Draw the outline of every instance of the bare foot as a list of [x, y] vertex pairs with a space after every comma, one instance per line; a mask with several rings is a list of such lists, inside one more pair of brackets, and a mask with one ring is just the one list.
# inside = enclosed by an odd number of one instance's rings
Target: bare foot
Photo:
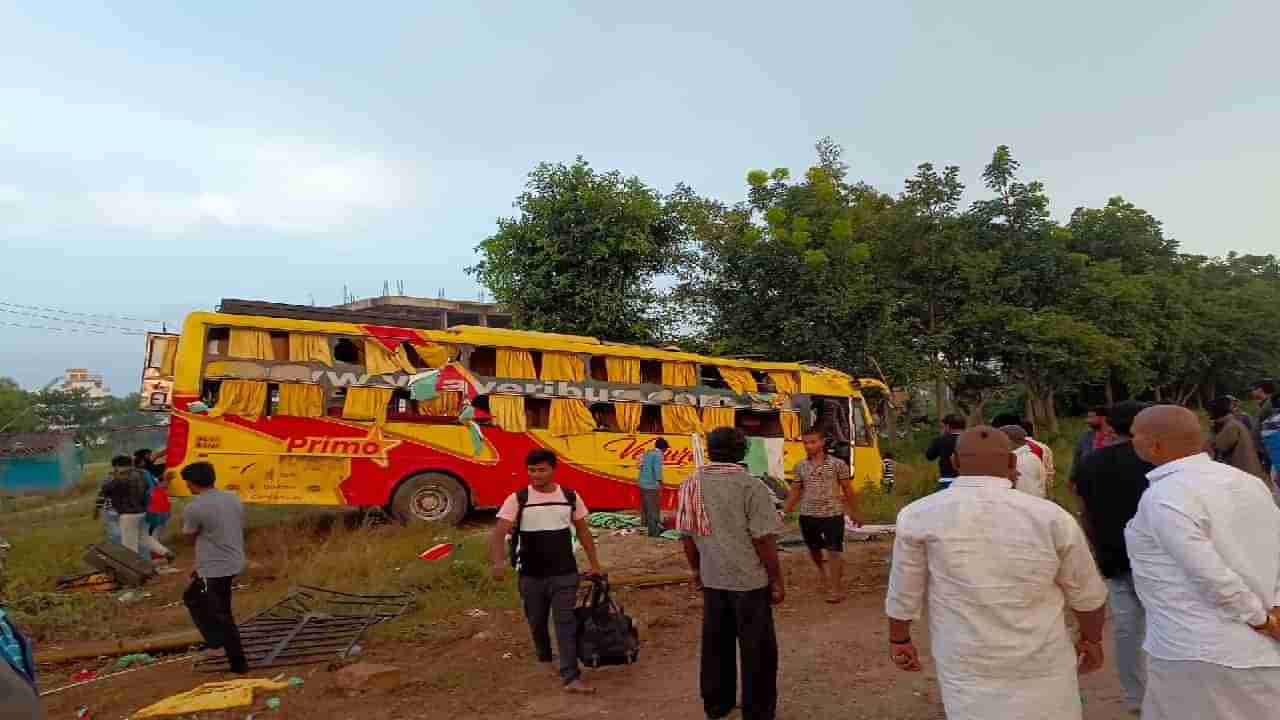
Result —
[[595, 694], [595, 689], [588, 685], [580, 678], [564, 685], [564, 691], [571, 694], [577, 694], [588, 695]]

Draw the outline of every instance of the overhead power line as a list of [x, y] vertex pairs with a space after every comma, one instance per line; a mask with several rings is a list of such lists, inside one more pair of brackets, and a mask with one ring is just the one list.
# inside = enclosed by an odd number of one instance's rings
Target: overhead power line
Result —
[[65, 315], [140, 323], [161, 325], [168, 324], [175, 324], [165, 321], [139, 318], [123, 315], [79, 312], [41, 306], [4, 301], [0, 301], [0, 306], [6, 306], [30, 310], [54, 313], [60, 315]]
[[28, 324], [15, 323], [4, 321], [0, 321], [0, 325], [4, 326], [20, 328], [46, 330], [61, 332], [86, 333], [106, 335], [107, 331], [88, 328], [58, 327]]
[[105, 330], [114, 330], [121, 331], [127, 334], [146, 334], [143, 329], [105, 324], [69, 318], [63, 318], [42, 313], [27, 312], [0, 306], [0, 312], [68, 324], [92, 328], [99, 328]]

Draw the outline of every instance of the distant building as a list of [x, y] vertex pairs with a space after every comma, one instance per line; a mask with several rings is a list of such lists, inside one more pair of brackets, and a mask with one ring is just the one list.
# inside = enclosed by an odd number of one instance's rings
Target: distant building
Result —
[[89, 369], [81, 368], [65, 369], [62, 381], [49, 386], [48, 390], [63, 391], [85, 390], [90, 398], [105, 398], [111, 393], [106, 385], [102, 375], [90, 373]]
[[338, 309], [378, 316], [381, 321], [398, 318], [431, 325], [438, 329], [461, 325], [484, 326], [498, 328], [510, 328], [512, 321], [511, 315], [504, 307], [493, 303], [451, 300], [395, 295], [390, 295], [358, 300], [334, 307]]

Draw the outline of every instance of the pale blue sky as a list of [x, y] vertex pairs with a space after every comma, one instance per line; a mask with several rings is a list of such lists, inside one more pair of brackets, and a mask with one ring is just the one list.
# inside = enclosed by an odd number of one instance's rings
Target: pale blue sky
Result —
[[[972, 187], [995, 144], [1010, 144], [1028, 176], [1046, 181], [1057, 218], [1118, 193], [1154, 213], [1189, 252], [1277, 252], [1280, 93], [1274, 50], [1280, 2], [967, 2], [717, 3], [687, 1], [643, 3], [186, 3], [186, 10], [131, 3], [0, 3], [0, 302], [173, 321], [228, 296], [329, 304], [339, 302], [344, 282], [359, 296], [376, 294], [385, 280], [404, 280], [409, 293], [474, 298], [479, 289], [462, 271], [537, 162], [585, 156], [598, 167], [632, 173], [665, 190], [682, 180], [702, 193], [737, 201], [751, 167], [806, 167], [816, 138], [829, 134], [845, 146], [854, 175], [894, 193], [918, 163], [959, 164]], [[0, 373], [36, 387], [71, 365], [103, 371], [117, 393], [136, 390], [142, 344], [136, 336], [39, 331], [0, 324]], [[2, 311], [0, 322], [68, 326]]]

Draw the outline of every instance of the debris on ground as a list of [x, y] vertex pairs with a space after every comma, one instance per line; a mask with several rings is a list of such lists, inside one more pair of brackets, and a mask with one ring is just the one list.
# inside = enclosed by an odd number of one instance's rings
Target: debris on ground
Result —
[[433, 546], [424, 551], [419, 555], [419, 559], [424, 560], [437, 560], [445, 558], [453, 553], [455, 546], [451, 543], [442, 543]]
[[465, 613], [468, 617], [475, 618], [482, 618], [487, 617], [489, 613], [481, 609], [477, 608], [473, 608]]
[[643, 524], [638, 516], [627, 513], [607, 512], [595, 512], [588, 515], [587, 522], [593, 527], [617, 530], [639, 527]]
[[90, 710], [88, 706], [82, 706], [77, 710], [77, 714], [76, 716], [77, 720], [90, 720], [91, 716]]
[[684, 537], [681, 531], [673, 529], [663, 530], [658, 537], [662, 539], [671, 540], [680, 540]]
[[879, 539], [889, 538], [893, 536], [895, 532], [895, 525], [864, 525], [860, 527], [853, 526], [851, 522], [846, 519], [846, 531], [850, 540], [859, 541], [869, 541]]
[[116, 595], [115, 599], [122, 604], [133, 604], [152, 597], [152, 593], [134, 589], [124, 591]]
[[110, 574], [98, 572], [90, 572], [67, 576], [58, 579], [55, 584], [55, 590], [65, 592], [76, 591], [99, 592], [113, 592], [119, 589], [119, 585]]
[[368, 691], [372, 690], [388, 692], [396, 689], [402, 684], [402, 672], [400, 668], [393, 666], [361, 662], [341, 668], [335, 675], [335, 683], [339, 689], [350, 691]]
[[86, 669], [77, 671], [68, 678], [72, 682], [85, 682], [90, 681], [96, 678], [98, 674], [98, 670], [88, 670]]
[[[413, 602], [413, 595], [358, 595], [308, 586], [298, 586], [276, 604], [242, 622], [238, 627], [250, 670], [345, 660], [371, 626], [403, 616]], [[198, 671], [215, 672], [227, 670], [228, 660], [224, 657], [200, 660], [196, 665]]]
[[296, 676], [291, 676], [287, 682], [290, 687], [297, 687], [303, 685], [305, 681], [303, 678]]
[[265, 700], [265, 703], [268, 708], [273, 711], [278, 711], [282, 704], [282, 701], [277, 697], [270, 697]]
[[288, 688], [287, 683], [261, 679], [239, 679], [230, 681], [206, 683], [183, 693], [169, 697], [140, 710], [131, 716], [136, 719], [177, 715], [188, 715], [200, 712], [213, 711], [245, 706], [253, 703], [253, 690], [278, 690]]
[[136, 665], [148, 665], [155, 662], [155, 658], [147, 653], [136, 653], [127, 655], [120, 657], [117, 661], [117, 667], [121, 669], [127, 668]]

